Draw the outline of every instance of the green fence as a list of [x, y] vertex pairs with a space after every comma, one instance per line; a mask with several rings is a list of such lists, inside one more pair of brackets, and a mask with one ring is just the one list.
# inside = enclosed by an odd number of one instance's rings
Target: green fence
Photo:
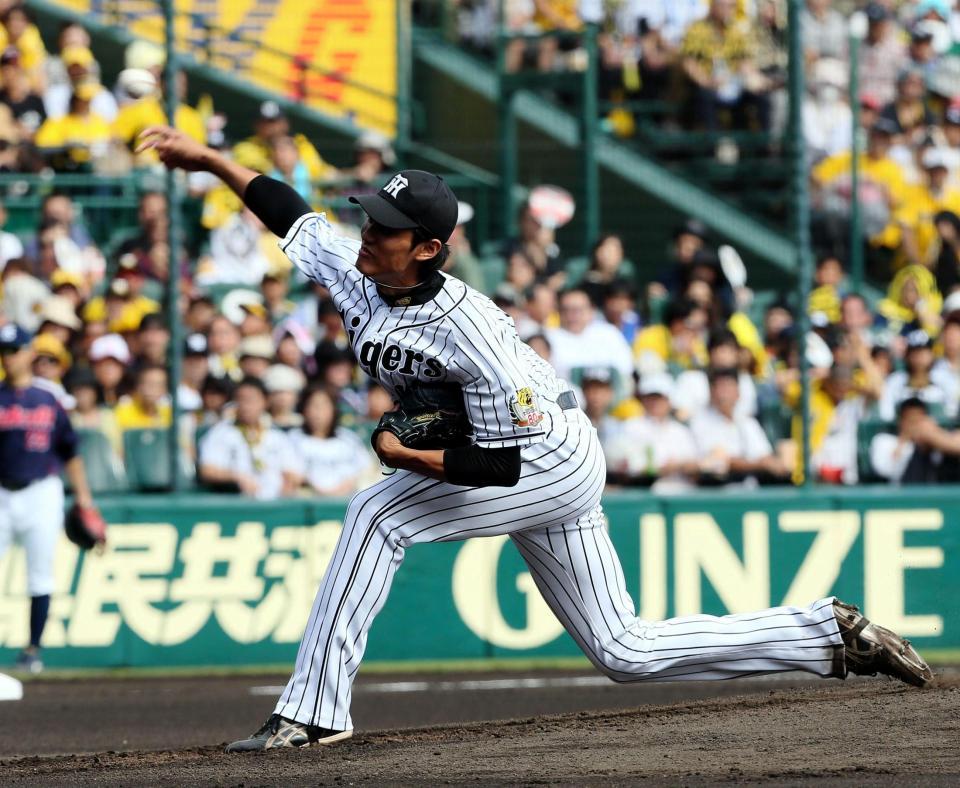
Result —
[[[864, 488], [808, 494], [786, 491], [665, 498], [612, 494], [605, 501], [612, 537], [623, 563], [628, 588], [643, 619], [687, 614], [741, 612], [784, 603], [803, 604], [832, 593], [864, 606], [868, 615], [904, 633], [925, 649], [960, 649], [960, 488], [931, 488], [915, 491]], [[339, 533], [345, 502], [290, 502], [272, 505], [215, 496], [132, 497], [113, 499], [103, 509], [111, 524], [109, 551], [81, 556], [64, 538], [57, 553], [57, 587], [44, 640], [46, 662], [52, 667], [279, 664], [292, 661], [318, 584]], [[411, 547], [397, 576], [389, 602], [371, 630], [369, 660], [456, 660], [496, 657], [553, 657], [577, 655], [577, 648], [545, 606], [515, 549], [506, 537]], [[0, 663], [11, 660], [26, 638], [28, 612], [23, 555], [16, 549], [0, 561]]]

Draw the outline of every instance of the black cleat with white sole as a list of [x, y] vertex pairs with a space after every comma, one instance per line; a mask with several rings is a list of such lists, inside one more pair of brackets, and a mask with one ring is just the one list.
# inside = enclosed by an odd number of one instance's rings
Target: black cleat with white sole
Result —
[[352, 737], [352, 730], [335, 731], [286, 719], [274, 713], [260, 729], [249, 737], [229, 744], [224, 751], [228, 753], [249, 752], [285, 748], [296, 748], [327, 745]]

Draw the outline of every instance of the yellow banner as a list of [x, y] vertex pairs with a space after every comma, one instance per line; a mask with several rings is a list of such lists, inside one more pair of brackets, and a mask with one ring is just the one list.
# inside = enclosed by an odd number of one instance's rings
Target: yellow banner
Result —
[[[337, 117], [354, 118], [360, 126], [374, 127], [392, 136], [396, 125], [397, 29], [397, 0], [175, 0], [178, 49], [191, 53], [197, 60], [229, 72], [233, 75]], [[104, 23], [121, 25], [137, 36], [162, 43], [163, 21], [159, 3], [143, 0], [58, 0], [59, 5], [94, 16]]]

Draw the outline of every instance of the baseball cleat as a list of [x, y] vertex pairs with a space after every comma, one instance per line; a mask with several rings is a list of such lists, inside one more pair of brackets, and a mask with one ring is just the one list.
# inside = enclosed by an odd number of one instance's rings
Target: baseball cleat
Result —
[[14, 666], [15, 670], [20, 671], [34, 675], [41, 673], [45, 667], [37, 651], [24, 649], [17, 658]]
[[249, 737], [229, 744], [225, 749], [226, 753], [248, 752], [282, 748], [297, 748], [316, 745], [323, 746], [352, 737], [352, 730], [335, 731], [286, 719], [274, 713], [260, 729]]
[[834, 600], [834, 611], [845, 648], [845, 665], [847, 670], [857, 675], [887, 675], [921, 688], [932, 680], [934, 673], [909, 642], [892, 631], [872, 623], [862, 615], [857, 607]]

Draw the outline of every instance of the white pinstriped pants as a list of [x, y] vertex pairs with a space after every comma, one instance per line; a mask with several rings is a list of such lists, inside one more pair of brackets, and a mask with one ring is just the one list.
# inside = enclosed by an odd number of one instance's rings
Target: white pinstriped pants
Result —
[[393, 577], [409, 544], [509, 534], [521, 553], [547, 603], [590, 660], [614, 681], [721, 679], [798, 669], [826, 677], [833, 675], [836, 650], [842, 644], [829, 597], [804, 608], [782, 607], [754, 613], [721, 617], [694, 616], [650, 623], [638, 619], [626, 588], [621, 566], [605, 529], [599, 502], [605, 479], [605, 465], [595, 431], [582, 411], [568, 411], [543, 442], [524, 449], [521, 481], [514, 487], [466, 488], [401, 470], [351, 499], [338, 545], [319, 588], [297, 657], [295, 670], [275, 708], [284, 717], [338, 731], [352, 728], [350, 707], [352, 682], [360, 666], [370, 626], [386, 600]]

